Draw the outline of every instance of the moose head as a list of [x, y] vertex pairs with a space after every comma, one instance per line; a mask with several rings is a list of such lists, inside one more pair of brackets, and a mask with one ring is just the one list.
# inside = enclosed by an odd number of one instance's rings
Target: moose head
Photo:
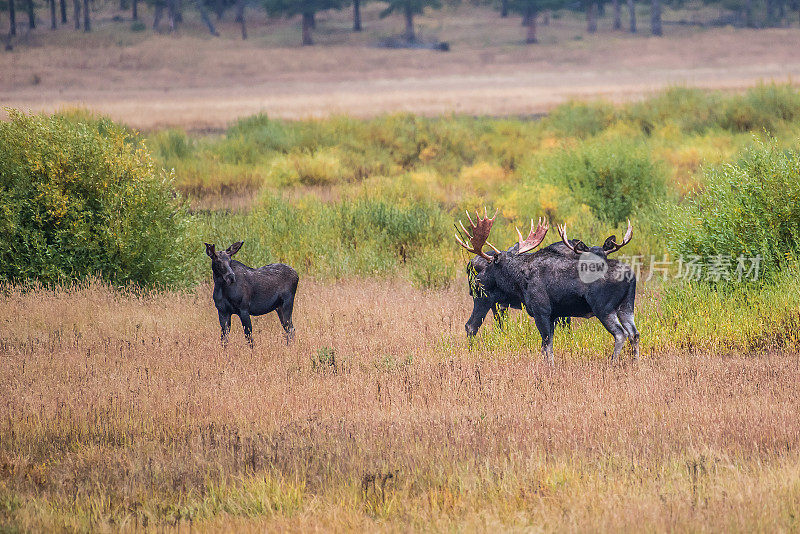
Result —
[[630, 242], [632, 238], [633, 229], [629, 219], [627, 225], [627, 229], [621, 244], [616, 243], [616, 235], [612, 235], [607, 238], [602, 246], [593, 246], [589, 247], [580, 240], [573, 240], [571, 243], [566, 234], [566, 225], [558, 225], [557, 228], [563, 243], [570, 249], [577, 254], [586, 253], [590, 253], [605, 259], [607, 255], [617, 251]]
[[216, 252], [214, 244], [205, 243], [206, 249], [206, 254], [212, 259], [212, 270], [213, 274], [222, 278], [227, 284], [231, 285], [236, 282], [236, 277], [230, 263], [232, 258], [239, 250], [243, 244], [243, 240], [233, 244], [224, 251]]
[[[502, 252], [493, 245], [487, 241], [497, 212], [490, 219], [486, 209], [482, 219], [476, 210], [477, 224], [472, 220], [470, 214], [466, 213], [472, 228], [472, 232], [468, 231], [460, 221], [459, 222], [462, 230], [470, 242], [471, 246], [466, 245], [456, 232], [456, 239], [461, 246], [470, 252], [479, 256], [490, 262], [500, 259]], [[547, 221], [540, 218], [535, 229], [533, 219], [531, 219], [531, 228], [528, 237], [524, 239], [519, 229], [516, 228], [519, 239], [518, 248], [515, 254], [519, 255], [534, 249], [542, 242], [549, 228]], [[483, 246], [488, 245], [497, 253], [491, 256], [483, 252]]]

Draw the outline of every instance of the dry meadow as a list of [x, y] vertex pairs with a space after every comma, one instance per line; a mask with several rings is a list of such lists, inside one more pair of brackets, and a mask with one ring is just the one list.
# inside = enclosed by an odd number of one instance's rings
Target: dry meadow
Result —
[[[797, 379], [798, 355], [794, 350], [768, 347], [746, 353], [675, 350], [645, 351], [640, 362], [609, 366], [610, 335], [582, 347], [567, 347], [566, 332], [556, 336], [557, 365], [551, 369], [540, 360], [533, 333], [527, 346], [486, 342], [486, 333], [470, 348], [462, 331], [471, 303], [462, 287], [422, 292], [399, 280], [323, 282], [302, 279], [295, 310], [296, 342], [286, 347], [275, 314], [255, 319], [256, 348], [249, 349], [236, 322], [228, 349], [222, 350], [208, 284], [186, 292], [122, 292], [98, 283], [56, 290], [5, 288], [0, 299], [7, 312], [2, 319], [0, 381], [0, 520], [27, 530], [98, 530], [165, 525], [220, 530], [311, 530], [503, 529], [601, 531], [795, 531], [800, 500], [800, 393]], [[594, 323], [576, 322], [578, 332]], [[658, 299], [647, 292], [639, 301]]]
[[[667, 25], [665, 37], [655, 39], [648, 34], [646, 9], [639, 14], [640, 33], [611, 32], [609, 15], [602, 19], [598, 34], [585, 34], [585, 22], [576, 16], [551, 17], [549, 24], [540, 26], [540, 45], [525, 46], [519, 17], [500, 18], [496, 11], [472, 6], [429, 13], [417, 19], [422, 37], [446, 40], [453, 46], [449, 53], [421, 50], [389, 50], [376, 47], [381, 38], [400, 32], [399, 17], [379, 18], [380, 6], [367, 4], [364, 34], [348, 32], [349, 12], [321, 14], [314, 47], [300, 47], [297, 20], [268, 21], [262, 12], [250, 12], [250, 40], [239, 41], [237, 28], [229, 21], [220, 23], [221, 38], [212, 38], [203, 32], [191, 11], [187, 22], [175, 35], [128, 31], [129, 22], [112, 23], [113, 10], [98, 16], [94, 33], [88, 35], [68, 29], [40, 30], [22, 36], [14, 52], [0, 55], [0, 106], [48, 112], [66, 107], [85, 106], [142, 130], [174, 126], [197, 130], [222, 128], [235, 119], [261, 112], [280, 118], [297, 119], [344, 114], [363, 118], [401, 110], [428, 115], [455, 113], [482, 115], [525, 115], [545, 112], [568, 100], [600, 97], [617, 101], [631, 101], [675, 85], [738, 91], [760, 82], [790, 83], [800, 77], [800, 64], [796, 48], [800, 31], [797, 27], [755, 30]], [[697, 14], [666, 11], [665, 20], [684, 20]]]

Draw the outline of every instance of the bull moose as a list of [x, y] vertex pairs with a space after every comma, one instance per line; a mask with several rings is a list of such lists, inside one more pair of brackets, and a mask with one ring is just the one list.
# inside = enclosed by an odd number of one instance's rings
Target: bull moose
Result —
[[[639, 354], [639, 335], [634, 322], [634, 307], [636, 279], [630, 267], [607, 256], [629, 243], [632, 237], [630, 221], [622, 243], [617, 244], [615, 235], [608, 237], [603, 245], [589, 247], [579, 240], [571, 240], [567, 238], [565, 225], [557, 227], [561, 241], [530, 254], [524, 253], [534, 249], [542, 242], [549, 228], [547, 222], [540, 220], [535, 230], [532, 221], [530, 234], [525, 240], [517, 228], [519, 243], [507, 251], [500, 251], [487, 241], [496, 215], [490, 218], [485, 210], [483, 219], [476, 211], [477, 223], [467, 214], [472, 227], [470, 232], [461, 223], [461, 228], [470, 242], [469, 246], [456, 234], [456, 238], [460, 245], [485, 261], [485, 265], [476, 275], [476, 286], [473, 295], [473, 311], [465, 327], [470, 338], [475, 335], [489, 310], [524, 306], [528, 314], [533, 318], [542, 339], [542, 352], [549, 364], [553, 362], [553, 337], [556, 321], [561, 318], [595, 316], [614, 337], [615, 343], [611, 361], [617, 360], [627, 338], [631, 344], [636, 359]], [[485, 244], [495, 250], [491, 256], [483, 251]]]
[[255, 269], [231, 258], [242, 248], [243, 240], [235, 243], [223, 251], [217, 252], [214, 244], [205, 243], [207, 255], [213, 260], [211, 264], [214, 284], [213, 299], [218, 312], [221, 329], [221, 342], [226, 345], [233, 313], [238, 315], [243, 326], [245, 337], [252, 348], [253, 345], [251, 315], [256, 316], [276, 311], [285, 332], [287, 344], [294, 338], [294, 328], [292, 322], [293, 305], [299, 280], [297, 272], [290, 266], [280, 263], [271, 264]]

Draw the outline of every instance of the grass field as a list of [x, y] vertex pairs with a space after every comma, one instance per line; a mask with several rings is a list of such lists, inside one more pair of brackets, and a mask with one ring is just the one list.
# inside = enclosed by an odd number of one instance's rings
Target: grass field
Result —
[[[397, 282], [356, 281], [331, 284], [301, 280], [295, 318], [297, 342], [287, 349], [274, 316], [255, 320], [256, 349], [246, 347], [238, 323], [228, 350], [221, 350], [208, 285], [183, 293], [120, 293], [96, 282], [72, 289], [23, 293], [5, 290], [1, 304], [18, 312], [3, 318], [1, 385], [5, 397], [0, 435], [0, 522], [5, 528], [99, 530], [175, 524], [206, 529], [405, 529], [662, 530], [790, 531], [796, 528], [800, 434], [796, 344], [748, 350], [645, 349], [641, 363], [609, 368], [604, 359], [611, 343], [593, 322], [578, 322], [573, 333], [559, 332], [556, 343], [557, 367], [548, 368], [533, 349], [511, 341], [467, 346], [462, 327], [470, 300], [461, 288], [429, 292]], [[644, 341], [652, 331], [652, 314], [639, 314]], [[688, 323], [700, 313], [687, 310]]]

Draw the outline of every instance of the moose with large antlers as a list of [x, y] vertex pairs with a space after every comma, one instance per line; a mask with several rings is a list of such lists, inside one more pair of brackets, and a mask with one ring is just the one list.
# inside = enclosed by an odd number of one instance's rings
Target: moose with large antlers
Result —
[[[535, 229], [532, 220], [530, 234], [524, 240], [518, 228], [519, 242], [506, 251], [500, 251], [487, 241], [496, 215], [490, 218], [485, 210], [483, 218], [476, 211], [477, 223], [467, 213], [471, 226], [470, 232], [460, 223], [469, 245], [456, 234], [456, 238], [460, 245], [477, 256], [471, 263], [483, 267], [476, 270], [473, 294], [473, 311], [465, 327], [470, 338], [475, 335], [489, 310], [523, 306], [534, 321], [542, 339], [542, 353], [549, 363], [553, 362], [553, 337], [556, 321], [561, 318], [595, 316], [614, 337], [615, 344], [611, 360], [615, 362], [623, 348], [626, 340], [630, 340], [635, 360], [639, 354], [639, 335], [634, 322], [634, 307], [636, 279], [632, 269], [623, 263], [606, 257], [629, 243], [632, 237], [630, 221], [622, 243], [616, 243], [616, 236], [612, 235], [600, 246], [587, 246], [582, 241], [567, 239], [565, 224], [557, 229], [562, 240], [527, 255], [542, 242], [549, 228], [547, 222], [540, 219]], [[494, 252], [484, 253], [484, 245], [490, 246]]]

